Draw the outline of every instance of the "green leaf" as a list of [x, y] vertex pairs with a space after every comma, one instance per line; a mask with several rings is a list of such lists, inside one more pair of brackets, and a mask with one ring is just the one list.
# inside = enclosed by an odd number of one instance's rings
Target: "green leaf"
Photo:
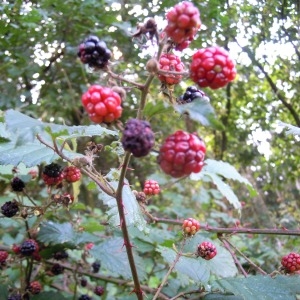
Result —
[[239, 296], [230, 295], [220, 294], [209, 294], [207, 295], [202, 299], [207, 300], [243, 300], [245, 299]]
[[187, 113], [188, 113], [191, 119], [200, 123], [205, 126], [210, 126], [215, 129], [222, 130], [223, 126], [219, 120], [217, 120], [215, 112], [213, 108], [209, 102], [204, 98], [196, 98], [193, 102], [185, 104], [180, 105], [176, 105], [174, 106], [175, 110], [182, 114]]
[[[213, 274], [219, 277], [231, 277], [236, 275], [238, 271], [230, 253], [223, 247], [219, 245], [218, 241], [212, 241], [208, 238], [206, 234], [196, 234], [193, 239], [189, 240], [187, 244], [184, 248], [184, 252], [189, 253], [195, 253], [198, 245], [204, 241], [210, 241], [216, 246], [217, 250], [217, 255], [212, 259], [208, 261], [196, 256], [188, 257], [182, 256], [179, 260], [174, 269], [179, 272], [186, 275], [196, 282], [206, 283], [209, 279], [211, 274]], [[176, 253], [172, 248], [163, 247], [159, 245], [157, 249], [168, 263], [171, 264], [175, 261]]]
[[[125, 180], [122, 192], [122, 199], [126, 217], [126, 222], [128, 226], [134, 226], [141, 231], [144, 231], [146, 234], [149, 230], [148, 227], [135, 196], [131, 190], [129, 184], [127, 180]], [[99, 190], [99, 198], [108, 208], [107, 212], [109, 219], [110, 225], [117, 227], [120, 225], [120, 220], [116, 200], [114, 197], [108, 195], [101, 190]], [[118, 185], [119, 171], [114, 169], [105, 177], [109, 180], [110, 185], [115, 189], [117, 189]]]
[[238, 172], [233, 166], [228, 163], [222, 161], [218, 161], [210, 159], [207, 159], [203, 168], [201, 172], [197, 173], [192, 173], [189, 177], [193, 180], [201, 180], [208, 177], [217, 187], [221, 194], [237, 209], [241, 208], [241, 205], [237, 197], [230, 186], [222, 179], [224, 178], [237, 181], [246, 185], [249, 191], [251, 196], [255, 196], [256, 192], [250, 182], [240, 174]]
[[72, 223], [55, 223], [51, 221], [41, 223], [40, 230], [38, 236], [38, 240], [46, 244], [51, 244], [55, 245], [60, 244], [67, 244], [70, 248], [72, 247], [74, 248], [81, 244], [89, 242], [96, 242], [99, 238], [93, 235], [86, 232], [75, 232], [71, 224]]
[[[53, 150], [39, 142], [36, 137], [38, 133], [42, 139], [49, 144], [52, 145], [52, 138], [56, 138], [60, 140], [61, 143], [66, 140], [83, 136], [96, 136], [109, 135], [118, 136], [117, 132], [104, 128], [99, 125], [81, 126], [68, 126], [48, 123], [44, 123], [38, 120], [34, 119], [14, 110], [7, 110], [5, 117], [7, 130], [11, 133], [11, 140], [5, 143], [2, 143], [0, 153], [0, 164], [6, 165], [9, 164], [17, 165], [22, 162], [29, 167], [37, 165], [43, 162], [50, 163], [60, 157], [53, 151]], [[63, 152], [68, 158], [72, 159], [76, 157], [82, 156], [82, 154], [76, 153], [65, 149]]]
[[144, 115], [149, 119], [156, 115], [160, 114], [164, 114], [169, 113], [173, 111], [172, 107], [168, 105], [165, 101], [161, 101], [157, 102], [147, 102], [147, 103], [144, 110]]
[[283, 276], [281, 275], [274, 278], [267, 276], [258, 275], [245, 278], [228, 278], [214, 281], [211, 287], [215, 290], [226, 292], [230, 292], [236, 295], [241, 296], [245, 300], [296, 300], [296, 295], [300, 295], [300, 276]]
[[[105, 269], [109, 271], [114, 276], [121, 276], [127, 279], [131, 279], [132, 277], [131, 271], [127, 256], [126, 251], [124, 247], [124, 242], [123, 238], [110, 238], [95, 246], [90, 250], [90, 254], [97, 260], [101, 261], [101, 266]], [[143, 264], [143, 260], [135, 253], [134, 254], [135, 264], [137, 268], [139, 276], [141, 280], [145, 279], [145, 268]]]
[[286, 130], [286, 134], [289, 135], [291, 134], [300, 136], [300, 128], [283, 122], [279, 121], [278, 122], [278, 126], [281, 127], [281, 128]]

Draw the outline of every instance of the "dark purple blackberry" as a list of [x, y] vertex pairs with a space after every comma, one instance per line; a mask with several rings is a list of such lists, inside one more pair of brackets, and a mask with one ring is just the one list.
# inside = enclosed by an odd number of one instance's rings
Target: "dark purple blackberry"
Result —
[[62, 172], [62, 167], [59, 165], [55, 163], [51, 163], [51, 164], [45, 166], [43, 172], [43, 174], [47, 175], [48, 177], [55, 178], [60, 176]]
[[80, 300], [92, 300], [92, 298], [90, 296], [86, 295], [82, 295], [77, 299]]
[[135, 119], [131, 119], [126, 122], [125, 128], [123, 132], [123, 136], [121, 141], [124, 149], [132, 153], [134, 157], [139, 157], [146, 156], [154, 145], [155, 140], [154, 139], [154, 134], [152, 130], [149, 122], [143, 120]]
[[78, 53], [77, 54], [80, 59], [82, 63], [87, 64], [91, 67], [93, 68], [97, 68], [102, 69], [107, 66], [108, 62], [111, 57], [111, 51], [107, 48], [106, 43], [95, 36], [89, 36], [84, 42], [79, 45]]
[[7, 300], [22, 300], [22, 296], [19, 294], [13, 294], [9, 296], [8, 296]]
[[63, 251], [59, 251], [53, 254], [53, 258], [57, 260], [61, 260], [69, 258], [68, 257], [68, 253], [66, 251], [62, 250]]
[[22, 192], [25, 187], [25, 183], [19, 178], [18, 177], [14, 177], [11, 182], [11, 187], [14, 192]]
[[194, 86], [191, 86], [187, 88], [185, 93], [176, 100], [178, 104], [184, 104], [192, 102], [193, 100], [197, 98], [201, 98], [205, 100], [207, 102], [209, 102], [209, 99], [204, 92], [198, 89]]
[[80, 283], [82, 287], [86, 287], [87, 285], [87, 279], [86, 278], [82, 278], [80, 282]]
[[34, 253], [38, 251], [38, 245], [36, 241], [32, 239], [27, 239], [29, 240], [25, 240], [20, 246], [20, 253], [25, 256], [30, 256]]
[[14, 216], [18, 213], [19, 209], [18, 205], [16, 201], [17, 200], [12, 200], [14, 201], [9, 201], [4, 203], [1, 207], [1, 213], [5, 216], [9, 218], [13, 217]]
[[52, 274], [54, 275], [58, 275], [63, 273], [64, 269], [64, 267], [59, 264], [54, 264], [51, 269]]
[[92, 267], [93, 273], [98, 273], [100, 269], [101, 265], [100, 262], [96, 261], [92, 263]]
[[104, 287], [100, 286], [96, 286], [94, 290], [94, 293], [99, 296], [102, 296], [103, 295], [105, 291]]

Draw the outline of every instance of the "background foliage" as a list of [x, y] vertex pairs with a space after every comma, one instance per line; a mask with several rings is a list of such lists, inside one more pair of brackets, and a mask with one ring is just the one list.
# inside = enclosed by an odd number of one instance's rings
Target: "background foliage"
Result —
[[[158, 180], [164, 192], [151, 200], [148, 207], [151, 212], [162, 218], [180, 219], [191, 216], [213, 226], [234, 227], [237, 220], [244, 226], [262, 228], [296, 228], [299, 224], [299, 167], [300, 87], [299, 83], [300, 61], [299, 37], [300, 33], [299, 6], [297, 1], [208, 1], [194, 1], [201, 13], [202, 26], [190, 49], [184, 50], [182, 59], [188, 66], [192, 53], [199, 48], [217, 44], [228, 49], [237, 62], [238, 78], [224, 89], [206, 91], [217, 117], [217, 126], [204, 127], [203, 122], [191, 121], [173, 110], [160, 92], [160, 82], [155, 79], [150, 91], [149, 100], [145, 108], [145, 115], [156, 132], [156, 146], [171, 132], [179, 129], [196, 130], [205, 140], [208, 150], [207, 157], [212, 160], [198, 179], [177, 182], [163, 175], [157, 167], [155, 156], [130, 161], [132, 170], [126, 177], [132, 189], [140, 190], [145, 179], [151, 178]], [[82, 108], [80, 98], [90, 84], [96, 83], [107, 85], [108, 77], [104, 74], [94, 73], [81, 64], [76, 55], [78, 45], [88, 34], [95, 34], [105, 41], [114, 54], [111, 63], [113, 70], [129, 79], [143, 82], [147, 75], [145, 64], [154, 52], [151, 43], [131, 39], [130, 35], [135, 31], [137, 24], [153, 16], [162, 30], [166, 9], [175, 5], [178, 1], [92, 1], [47, 1], [4, 1], [0, 8], [0, 59], [1, 63], [0, 82], [1, 89], [0, 98], [1, 119], [0, 128], [0, 180], [1, 204], [15, 197], [9, 189], [12, 167], [22, 161], [29, 167], [36, 167], [39, 173], [44, 164], [54, 160], [54, 156], [38, 157], [45, 151], [33, 137], [40, 131], [48, 141], [52, 137], [74, 141], [78, 153], [82, 153], [87, 142], [93, 140], [106, 145], [95, 162], [103, 174], [111, 175], [110, 169], [119, 167], [122, 150], [118, 142], [118, 130], [116, 126], [92, 127]], [[90, 180], [83, 178], [80, 187], [72, 187], [78, 190], [78, 200], [67, 217], [61, 210], [55, 215], [51, 212], [45, 215], [40, 234], [40, 241], [57, 242], [57, 232], [44, 232], [61, 223], [59, 237], [64, 237], [73, 259], [78, 260], [85, 243], [94, 241], [95, 236], [102, 238], [91, 254], [103, 261], [105, 275], [111, 274], [127, 279], [131, 276], [128, 268], [116, 268], [116, 262], [100, 255], [107, 249], [121, 249], [122, 243], [117, 227], [100, 224], [117, 217], [113, 203], [99, 192]], [[146, 286], [157, 287], [174, 255], [171, 245], [179, 237], [171, 224], [144, 224], [143, 214], [139, 211], [132, 221], [138, 228], [130, 226], [141, 260], [140, 274]], [[291, 251], [299, 251], [299, 241], [295, 237], [240, 235], [234, 237], [234, 244], [269, 273], [279, 268], [280, 256]], [[163, 291], [167, 294], [175, 294], [183, 290], [196, 288], [199, 280], [205, 287], [209, 280], [217, 278], [215, 272], [186, 276], [194, 262], [177, 268]], [[0, 219], [1, 244], [8, 246], [21, 241], [25, 230], [21, 220]], [[128, 90], [121, 122], [135, 116], [140, 92], [127, 84], [116, 82]], [[39, 178], [32, 182], [24, 165], [18, 165], [19, 170], [35, 199], [42, 202], [48, 195]], [[123, 299], [131, 299], [129, 287], [118, 291], [113, 282], [104, 282], [109, 292], [106, 299], [112, 299], [121, 293]], [[213, 287], [233, 293], [236, 288], [230, 279], [216, 281]], [[175, 94], [179, 96], [191, 82], [187, 78], [175, 88]], [[17, 267], [3, 276], [12, 282], [19, 274]], [[23, 157], [12, 149], [24, 145]], [[132, 204], [134, 198], [129, 188], [127, 197]], [[228, 274], [216, 274], [224, 277], [236, 275], [232, 269]], [[77, 227], [83, 228], [86, 234], [77, 234]], [[52, 293], [48, 279], [43, 279], [50, 289], [44, 293]], [[208, 265], [205, 270], [218, 270], [215, 266]], [[278, 282], [286, 287], [285, 279], [278, 278]], [[287, 136], [285, 126], [295, 133]], [[72, 131], [75, 125], [83, 126], [81, 130]], [[67, 225], [70, 219], [76, 224], [74, 228]], [[34, 216], [30, 220], [32, 227], [37, 221]], [[241, 213], [236, 209], [241, 202], [243, 206]], [[237, 288], [237, 297], [242, 294], [241, 288]], [[243, 285], [255, 286], [250, 280]], [[145, 237], [139, 230], [149, 232]], [[221, 160], [231, 165], [222, 165]], [[121, 253], [118, 262], [123, 262]], [[217, 236], [207, 235], [213, 239]]]

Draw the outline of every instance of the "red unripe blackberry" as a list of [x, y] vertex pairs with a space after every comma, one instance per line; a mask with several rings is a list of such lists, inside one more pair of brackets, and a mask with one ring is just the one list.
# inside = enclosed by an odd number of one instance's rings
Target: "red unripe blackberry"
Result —
[[59, 275], [63, 273], [64, 269], [65, 268], [61, 265], [57, 263], [53, 265], [52, 265], [51, 269], [51, 273], [54, 275]]
[[61, 260], [66, 259], [69, 257], [67, 252], [63, 250], [61, 251], [56, 252], [53, 254], [53, 258], [57, 260]]
[[25, 183], [18, 177], [14, 177], [11, 182], [11, 187], [14, 192], [22, 192], [25, 187]]
[[105, 291], [104, 287], [100, 286], [96, 286], [94, 290], [94, 293], [99, 296], [102, 296], [103, 295]]
[[72, 183], [80, 180], [81, 176], [81, 172], [80, 169], [74, 166], [67, 166], [69, 167], [65, 167], [63, 170], [64, 179], [69, 182]]
[[180, 44], [186, 41], [192, 40], [199, 29], [200, 29], [201, 23], [199, 10], [190, 2], [186, 1], [183, 1], [172, 8], [167, 12], [166, 17], [168, 23], [165, 31], [170, 38], [177, 44]]
[[211, 47], [198, 50], [192, 57], [192, 62], [190, 68], [190, 75], [191, 79], [201, 87], [209, 87], [213, 89], [217, 89], [223, 87], [235, 78], [236, 74], [236, 70], [234, 61], [230, 57], [228, 52], [223, 48], [216, 46]]
[[42, 177], [46, 185], [52, 186], [53, 185], [57, 185], [62, 182], [63, 178], [64, 180], [64, 175], [62, 171], [62, 167], [59, 165], [55, 163], [51, 163], [51, 164], [45, 166], [43, 172]]
[[42, 285], [37, 281], [32, 281], [34, 282], [31, 282], [28, 288], [28, 289], [30, 292], [31, 293], [35, 295], [35, 294], [39, 294], [40, 293], [42, 289]]
[[20, 245], [13, 244], [12, 249], [12, 251], [16, 254], [20, 254]]
[[197, 251], [197, 255], [201, 257], [206, 260], [209, 260], [216, 256], [217, 252], [215, 245], [210, 242], [202, 242], [202, 243], [198, 245]]
[[160, 189], [159, 184], [154, 180], [150, 180], [150, 179], [145, 181], [144, 186], [143, 192], [147, 195], [156, 195], [160, 193]]
[[7, 300], [22, 300], [22, 298], [21, 294], [13, 294], [9, 296], [8, 296]]
[[183, 233], [188, 236], [192, 236], [196, 234], [195, 233], [199, 231], [200, 227], [200, 223], [196, 220], [192, 218], [185, 219], [182, 225]]
[[1, 207], [1, 213], [5, 216], [9, 218], [13, 217], [14, 216], [18, 213], [19, 209], [18, 204], [15, 199], [12, 201], [8, 201], [4, 203]]
[[133, 156], [138, 157], [142, 157], [147, 155], [151, 150], [154, 145], [155, 140], [154, 139], [154, 134], [152, 130], [149, 122], [143, 120], [135, 119], [129, 119], [126, 124], [124, 129], [122, 138], [121, 140], [124, 150], [131, 152]]
[[6, 264], [5, 263], [8, 257], [8, 252], [6, 251], [0, 251], [0, 265]]
[[96, 261], [92, 263], [92, 269], [93, 273], [98, 273], [100, 269], [101, 265], [101, 263], [97, 261]]
[[203, 163], [206, 151], [206, 147], [202, 139], [195, 134], [186, 132], [181, 130], [178, 130], [173, 134], [167, 137], [160, 149], [158, 157], [158, 162], [162, 170], [167, 174], [175, 178], [177, 178], [189, 175], [192, 173], [199, 173], [202, 169], [204, 163]]
[[293, 252], [292, 252], [287, 255], [283, 257], [282, 258], [281, 263], [284, 269], [287, 273], [293, 273], [300, 270], [300, 254]]
[[178, 104], [184, 104], [192, 102], [195, 99], [200, 98], [206, 101], [207, 102], [209, 102], [209, 99], [203, 91], [198, 89], [194, 86], [191, 86], [187, 88], [184, 94], [177, 99], [176, 100]]
[[92, 85], [82, 96], [81, 100], [83, 105], [89, 116], [90, 120], [96, 123], [110, 123], [117, 119], [121, 117], [122, 111], [121, 103], [122, 101], [120, 95], [112, 89], [108, 87], [103, 87], [99, 85]]
[[92, 298], [90, 296], [86, 295], [82, 295], [77, 299], [80, 300], [92, 300]]
[[[163, 54], [162, 54], [159, 60], [159, 69], [163, 71], [168, 71], [173, 72], [171, 71], [177, 72], [181, 72], [184, 70], [184, 66], [179, 57], [173, 54], [169, 53], [165, 53]], [[180, 82], [182, 78], [182, 75], [168, 74], [159, 74], [158, 77], [161, 82], [164, 83], [172, 85]]]
[[26, 239], [20, 246], [20, 253], [24, 256], [30, 256], [39, 251], [39, 247], [36, 241], [32, 239]]
[[77, 54], [80, 59], [82, 63], [87, 64], [91, 67], [94, 68], [102, 69], [106, 67], [110, 58], [111, 58], [111, 52], [107, 47], [105, 42], [100, 40], [98, 37], [94, 36], [89, 36], [83, 43], [79, 45], [78, 53]]

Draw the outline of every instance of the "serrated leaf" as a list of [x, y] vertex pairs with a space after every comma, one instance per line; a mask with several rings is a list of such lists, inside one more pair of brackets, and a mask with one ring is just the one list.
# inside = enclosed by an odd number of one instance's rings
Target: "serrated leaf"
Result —
[[219, 129], [219, 130], [223, 129], [223, 126], [219, 120], [217, 120], [215, 112], [212, 106], [208, 101], [203, 98], [196, 98], [190, 103], [180, 105], [176, 105], [174, 106], [175, 110], [182, 114], [187, 113], [188, 113], [191, 119], [200, 123], [205, 126], [209, 126], [215, 129]]
[[278, 122], [278, 126], [286, 130], [286, 134], [289, 135], [291, 134], [300, 136], [300, 128], [283, 122], [279, 121]]
[[[122, 199], [126, 217], [126, 222], [128, 226], [134, 226], [141, 231], [148, 232], [147, 223], [145, 220], [135, 196], [131, 190], [128, 182], [125, 180], [122, 192]], [[99, 198], [108, 208], [107, 213], [109, 217], [109, 224], [116, 227], [120, 225], [119, 215], [116, 200], [115, 198], [108, 195], [101, 190], [99, 190]], [[118, 181], [116, 180], [119, 176], [119, 171], [113, 169], [106, 177], [114, 180], [108, 183], [116, 190], [118, 186]]]
[[230, 292], [235, 295], [241, 296], [245, 300], [254, 300], [252, 299], [261, 300], [296, 300], [296, 295], [300, 295], [300, 276], [278, 276], [274, 278], [267, 276], [257, 275], [259, 276], [250, 276], [246, 278], [228, 278], [214, 281], [212, 285], [212, 289], [226, 292]]
[[[101, 262], [101, 266], [107, 270], [111, 273], [116, 276], [121, 276], [126, 279], [131, 279], [132, 277], [131, 271], [126, 251], [124, 247], [124, 240], [121, 238], [110, 238], [99, 244], [94, 246], [90, 251], [90, 253], [93, 257]], [[143, 264], [143, 260], [134, 253], [135, 264], [137, 268], [139, 276], [141, 280], [145, 279], [145, 268]]]
[[41, 224], [40, 229], [38, 236], [38, 240], [46, 244], [51, 244], [55, 245], [60, 244], [67, 244], [71, 247], [75, 247], [81, 244], [89, 242], [95, 242], [99, 239], [97, 237], [86, 232], [75, 232], [71, 224], [72, 223], [56, 223], [49, 221], [50, 222], [45, 222]]
[[[36, 137], [37, 133], [46, 142], [52, 145], [52, 138], [58, 138], [61, 143], [65, 140], [83, 136], [94, 136], [111, 135], [118, 136], [117, 132], [104, 128], [99, 125], [81, 126], [68, 126], [48, 123], [44, 123], [38, 120], [34, 119], [14, 110], [8, 110], [5, 115], [6, 125], [7, 130], [11, 133], [10, 141], [2, 143], [0, 153], [0, 164], [6, 165], [9, 164], [17, 165], [22, 162], [29, 167], [37, 165], [41, 163], [50, 163], [60, 157], [55, 152], [38, 141]], [[82, 156], [82, 154], [76, 153], [65, 149], [63, 152], [68, 158], [72, 159], [76, 157]]]
[[229, 202], [229, 203], [233, 205], [235, 209], [239, 209], [241, 208], [241, 204], [239, 200], [235, 194], [230, 186], [222, 180], [223, 179], [216, 174], [211, 173], [203, 172], [203, 176], [207, 176], [211, 178], [212, 182], [217, 186], [217, 188], [220, 192]]

